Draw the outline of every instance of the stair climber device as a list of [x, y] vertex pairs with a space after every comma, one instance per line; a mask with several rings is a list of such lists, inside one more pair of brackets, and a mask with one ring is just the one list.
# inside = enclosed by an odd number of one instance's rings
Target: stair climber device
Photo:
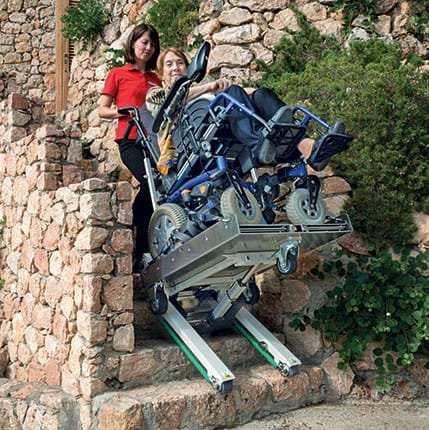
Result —
[[274, 367], [286, 376], [293, 376], [299, 373], [300, 360], [264, 326], [248, 309], [258, 302], [260, 294], [254, 279], [256, 275], [274, 266], [283, 274], [293, 273], [296, 269], [299, 250], [311, 251], [353, 230], [348, 215], [335, 218], [329, 216], [324, 224], [316, 225], [286, 224], [239, 224], [237, 217], [231, 214], [170, 252], [155, 259], [142, 273], [143, 284], [149, 293], [151, 309], [163, 327], [201, 374], [218, 392], [225, 394], [231, 392], [235, 375], [220, 359], [206, 343], [204, 336], [213, 332], [233, 328], [245, 337], [254, 348]]

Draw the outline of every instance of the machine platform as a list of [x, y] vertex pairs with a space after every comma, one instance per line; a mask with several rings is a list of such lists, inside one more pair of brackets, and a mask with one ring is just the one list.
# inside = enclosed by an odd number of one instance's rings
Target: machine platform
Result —
[[[168, 254], [155, 259], [142, 274], [143, 285], [152, 293], [151, 308], [164, 328], [209, 383], [221, 393], [229, 393], [233, 388], [234, 375], [216, 355], [203, 339], [202, 333], [220, 328], [233, 327], [249, 341], [273, 367], [278, 368], [283, 375], [292, 376], [299, 372], [300, 360], [251, 314], [245, 304], [255, 304], [259, 298], [259, 290], [253, 279], [255, 275], [276, 265], [280, 272], [286, 274], [295, 272], [299, 250], [304, 252], [316, 249], [353, 230], [350, 221], [346, 215], [340, 218], [327, 218], [324, 225], [295, 225], [291, 224], [257, 225], [239, 225], [234, 215], [228, 219], [222, 220], [175, 249]], [[191, 299], [199, 304], [189, 312], [180, 303]]]

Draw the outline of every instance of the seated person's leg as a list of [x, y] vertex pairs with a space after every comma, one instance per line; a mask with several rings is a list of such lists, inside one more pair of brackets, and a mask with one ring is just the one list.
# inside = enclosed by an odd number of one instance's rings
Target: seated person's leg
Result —
[[259, 88], [250, 95], [250, 99], [257, 112], [264, 120], [269, 121], [279, 110], [285, 106], [282, 100], [271, 90], [267, 88]]

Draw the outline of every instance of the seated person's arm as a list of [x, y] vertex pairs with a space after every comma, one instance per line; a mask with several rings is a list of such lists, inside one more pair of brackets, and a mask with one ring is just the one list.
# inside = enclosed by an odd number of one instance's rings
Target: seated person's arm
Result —
[[198, 97], [203, 94], [210, 93], [216, 93], [224, 91], [231, 86], [231, 82], [226, 79], [220, 79], [204, 84], [199, 84], [191, 87], [188, 94], [188, 101]]

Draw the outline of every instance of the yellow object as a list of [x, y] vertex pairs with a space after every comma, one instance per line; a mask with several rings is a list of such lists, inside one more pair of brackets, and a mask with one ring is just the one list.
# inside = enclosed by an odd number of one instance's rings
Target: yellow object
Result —
[[160, 150], [160, 156], [157, 163], [157, 168], [159, 172], [163, 175], [167, 175], [176, 157], [176, 153], [171, 133], [170, 132], [171, 126], [169, 123], [162, 132], [162, 136], [158, 142]]

